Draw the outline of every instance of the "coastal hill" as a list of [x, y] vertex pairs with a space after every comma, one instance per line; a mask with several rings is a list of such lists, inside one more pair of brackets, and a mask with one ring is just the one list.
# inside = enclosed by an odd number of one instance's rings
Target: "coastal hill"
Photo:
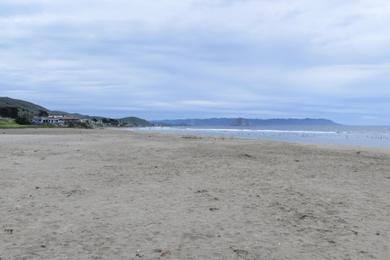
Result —
[[140, 118], [134, 117], [128, 117], [116, 119], [102, 117], [100, 116], [94, 116], [84, 115], [76, 113], [71, 113], [60, 111], [52, 111], [44, 107], [27, 101], [5, 97], [0, 97], [0, 117], [12, 118], [20, 120], [22, 117], [21, 121], [25, 122], [35, 116], [59, 115], [70, 116], [81, 119], [87, 119], [95, 121], [103, 121], [106, 125], [115, 126], [133, 127], [134, 126], [151, 126], [152, 124], [146, 120]]
[[204, 127], [253, 127], [276, 126], [338, 126], [340, 125], [330, 120], [324, 119], [313, 119], [309, 118], [303, 119], [258, 119], [236, 118], [210, 118], [208, 119], [190, 119], [168, 120], [154, 121], [155, 125], [170, 126], [181, 126]]
[[121, 125], [124, 125], [134, 127], [140, 127], [153, 126], [153, 124], [146, 120], [140, 118], [134, 117], [128, 117], [119, 119], [118, 120]]
[[0, 108], [4, 108], [8, 107], [9, 108], [13, 107], [18, 109], [20, 114], [21, 113], [29, 113], [35, 115], [39, 115], [39, 114], [42, 110], [47, 112], [50, 111], [46, 108], [27, 101], [9, 98], [10, 97], [0, 97]]

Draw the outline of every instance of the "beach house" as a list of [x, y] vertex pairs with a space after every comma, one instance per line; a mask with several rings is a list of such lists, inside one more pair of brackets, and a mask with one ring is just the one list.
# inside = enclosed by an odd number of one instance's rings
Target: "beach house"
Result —
[[65, 126], [75, 123], [81, 122], [82, 121], [78, 118], [68, 116], [56, 115], [50, 115], [52, 116], [44, 117], [35, 117], [32, 119], [32, 123], [35, 124], [39, 125], [46, 124], [52, 125]]

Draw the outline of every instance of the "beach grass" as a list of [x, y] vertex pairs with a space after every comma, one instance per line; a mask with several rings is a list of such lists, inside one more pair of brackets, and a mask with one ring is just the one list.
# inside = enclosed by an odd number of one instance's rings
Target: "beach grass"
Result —
[[55, 126], [43, 125], [23, 125], [19, 124], [13, 119], [0, 119], [0, 129], [7, 129], [24, 128], [52, 128]]

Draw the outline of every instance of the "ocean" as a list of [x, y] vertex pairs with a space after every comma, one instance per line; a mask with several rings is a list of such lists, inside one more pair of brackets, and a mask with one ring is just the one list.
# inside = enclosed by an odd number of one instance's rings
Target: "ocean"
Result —
[[348, 145], [353, 146], [384, 148], [390, 148], [390, 126], [325, 126], [321, 127], [283, 126], [284, 127], [276, 126], [274, 127], [268, 126], [266, 128], [236, 127], [158, 127], [134, 128], [128, 130], [139, 132], [151, 132], [175, 134], [217, 137], [263, 140], [281, 141], [297, 143], [316, 144]]

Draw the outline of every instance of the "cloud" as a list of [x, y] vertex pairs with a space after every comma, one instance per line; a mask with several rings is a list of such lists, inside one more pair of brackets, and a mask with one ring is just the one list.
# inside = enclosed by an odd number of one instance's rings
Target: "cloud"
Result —
[[2, 0], [0, 6], [0, 94], [32, 100], [55, 109], [69, 110], [118, 116], [132, 113], [148, 117], [176, 117], [225, 115], [298, 117], [321, 116], [354, 123], [389, 123], [389, 115], [378, 117], [378, 106], [382, 111], [390, 111], [385, 103], [376, 100], [390, 98], [389, 79], [390, 38], [386, 24], [390, 24], [390, 5], [384, 0], [339, 1], [327, 0], [268, 1], [264, 0], [163, 0], [159, 1], [131, 0], [84, 0], [76, 1], [54, 0]]
[[[344, 65], [320, 66], [306, 68], [302, 70], [290, 71], [289, 82], [301, 86], [306, 90], [328, 95], [337, 96], [345, 96], [353, 97], [366, 96], [372, 94], [372, 90], [369, 86], [370, 82], [373, 82], [377, 80], [383, 80], [382, 85], [378, 84], [377, 86], [381, 89], [382, 95], [385, 94], [389, 95], [390, 93], [385, 87], [388, 79], [387, 75], [390, 70], [390, 64], [349, 64]], [[308, 88], [309, 85], [312, 88]]]

